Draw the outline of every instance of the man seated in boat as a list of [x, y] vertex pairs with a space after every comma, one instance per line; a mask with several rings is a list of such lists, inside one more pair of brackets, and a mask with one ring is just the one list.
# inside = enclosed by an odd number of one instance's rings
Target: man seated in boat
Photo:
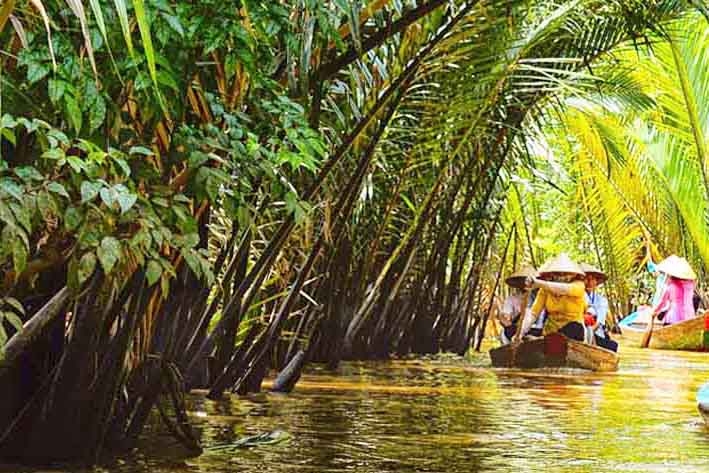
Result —
[[686, 259], [672, 255], [657, 265], [657, 271], [666, 275], [667, 279], [662, 292], [650, 311], [651, 316], [658, 316], [664, 325], [668, 325], [685, 321], [695, 317], [694, 294], [696, 275]]
[[[501, 343], [505, 344], [510, 343], [516, 333], [522, 311], [523, 293], [526, 278], [538, 274], [534, 268], [527, 266], [508, 277], [505, 281], [510, 288], [510, 292], [503, 304], [502, 308], [499, 312], [499, 321], [503, 328], [500, 334]], [[528, 322], [523, 328], [522, 335], [527, 334], [534, 336], [540, 336], [542, 332], [543, 317], [540, 317], [533, 327]], [[528, 314], [531, 306], [534, 300], [534, 294], [529, 295], [525, 314]], [[531, 321], [530, 317], [526, 316], [524, 321]]]
[[526, 277], [525, 286], [529, 289], [539, 289], [529, 315], [535, 321], [546, 310], [546, 320], [543, 330], [543, 335], [558, 332], [574, 340], [584, 341], [584, 314], [587, 306], [584, 280], [585, 274], [578, 264], [572, 261], [568, 255], [563, 253], [545, 263], [539, 271], [539, 277], [532, 276]]
[[606, 323], [609, 307], [607, 298], [597, 290], [598, 286], [602, 284], [606, 281], [607, 277], [603, 271], [589, 264], [581, 263], [581, 268], [585, 274], [586, 301], [588, 305], [585, 315], [585, 325], [592, 328], [595, 338], [595, 343], [602, 347], [616, 352], [618, 348], [618, 343], [610, 339]]

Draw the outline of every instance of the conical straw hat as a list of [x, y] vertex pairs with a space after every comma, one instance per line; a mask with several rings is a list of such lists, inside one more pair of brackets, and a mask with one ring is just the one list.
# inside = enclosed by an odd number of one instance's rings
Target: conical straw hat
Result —
[[580, 263], [581, 268], [586, 275], [592, 275], [598, 279], [600, 284], [604, 283], [607, 279], [607, 275], [603, 271], [592, 265], [585, 263]]
[[539, 273], [543, 276], [550, 273], [560, 273], [573, 274], [581, 276], [586, 275], [579, 265], [572, 261], [570, 257], [565, 253], [562, 253], [557, 256], [549, 260], [539, 269]]
[[675, 255], [671, 255], [657, 265], [657, 270], [675, 278], [690, 280], [696, 280], [697, 276], [686, 259], [679, 257]]
[[515, 272], [508, 277], [505, 281], [509, 286], [514, 287], [520, 289], [524, 288], [526, 278], [530, 276], [535, 277], [537, 276], [537, 271], [531, 266], [526, 266], [521, 269]]

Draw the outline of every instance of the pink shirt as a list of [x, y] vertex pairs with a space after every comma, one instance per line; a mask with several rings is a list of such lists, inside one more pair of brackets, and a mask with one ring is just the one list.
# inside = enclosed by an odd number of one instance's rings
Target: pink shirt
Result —
[[695, 282], [690, 280], [686, 280], [669, 277], [666, 283], [665, 289], [658, 304], [660, 310], [667, 310], [667, 313], [662, 321], [667, 324], [672, 324], [693, 318], [695, 315], [693, 303], [693, 294]]

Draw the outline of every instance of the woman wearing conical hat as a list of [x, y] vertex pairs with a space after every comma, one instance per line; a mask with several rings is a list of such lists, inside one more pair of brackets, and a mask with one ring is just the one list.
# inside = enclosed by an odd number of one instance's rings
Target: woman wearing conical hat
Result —
[[[526, 314], [524, 320], [528, 320], [529, 306], [523, 310], [522, 306], [523, 302], [522, 292], [524, 288], [527, 277], [536, 276], [537, 272], [532, 266], [525, 266], [508, 277], [505, 281], [510, 288], [509, 294], [503, 303], [502, 307], [499, 312], [498, 319], [503, 328], [500, 334], [500, 339], [503, 344], [507, 344], [513, 339], [523, 312]], [[533, 335], [538, 335], [542, 332], [526, 326], [523, 329], [523, 333], [528, 332]]]
[[695, 315], [693, 299], [696, 275], [686, 259], [673, 255], [660, 262], [657, 266], [657, 271], [667, 275], [667, 279], [660, 297], [651, 310], [652, 317], [661, 313], [662, 322], [667, 325], [684, 321], [694, 317]]
[[585, 315], [585, 325], [591, 327], [594, 332], [596, 344], [612, 351], [617, 351], [619, 345], [609, 337], [606, 325], [606, 320], [609, 308], [607, 297], [597, 291], [598, 286], [602, 284], [606, 281], [607, 277], [603, 271], [587, 263], [581, 263], [580, 266], [585, 274], [586, 301], [588, 306]]
[[584, 340], [584, 313], [587, 305], [585, 296], [584, 273], [580, 266], [573, 262], [567, 254], [563, 253], [546, 262], [539, 270], [539, 277], [528, 277], [525, 284], [529, 288], [538, 288], [539, 290], [531, 310], [531, 317], [536, 320], [542, 312], [546, 311], [547, 318], [543, 331], [544, 336], [554, 332], [559, 332], [570, 338], [582, 341]]

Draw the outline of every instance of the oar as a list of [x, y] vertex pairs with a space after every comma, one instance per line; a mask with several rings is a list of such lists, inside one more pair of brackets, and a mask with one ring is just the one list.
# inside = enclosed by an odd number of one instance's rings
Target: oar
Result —
[[523, 327], [530, 291], [525, 289], [522, 296], [521, 312], [518, 325], [514, 336], [512, 341], [518, 341], [521, 337], [522, 325]]
[[529, 295], [530, 291], [527, 289], [525, 289], [522, 296], [521, 311], [516, 331], [512, 339], [512, 343], [511, 366], [515, 365], [517, 354], [517, 350], [522, 333], [522, 327], [524, 324], [526, 314]]
[[646, 330], [644, 334], [643, 333], [643, 338], [641, 342], [641, 348], [647, 348], [649, 345], [654, 327], [655, 315], [652, 311], [650, 321]]

